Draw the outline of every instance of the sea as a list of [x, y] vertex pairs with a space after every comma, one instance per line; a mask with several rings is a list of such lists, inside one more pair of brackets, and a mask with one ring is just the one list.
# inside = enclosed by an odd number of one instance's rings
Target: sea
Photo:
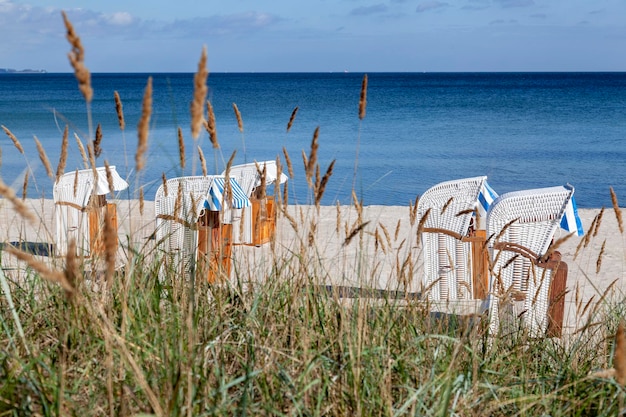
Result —
[[[500, 194], [511, 191], [568, 184], [574, 185], [577, 205], [583, 208], [611, 207], [611, 186], [619, 200], [626, 203], [626, 73], [368, 73], [365, 115], [359, 118], [359, 105], [364, 73], [211, 73], [207, 79], [208, 95], [215, 114], [219, 150], [212, 147], [206, 130], [195, 141], [190, 134], [190, 105], [193, 95], [194, 73], [92, 73], [93, 101], [87, 105], [72, 73], [21, 74], [0, 74], [0, 123], [16, 136], [26, 151], [21, 155], [7, 135], [0, 131], [1, 166], [0, 177], [21, 196], [26, 175], [28, 179], [27, 198], [52, 198], [52, 182], [39, 158], [34, 137], [42, 143], [54, 171], [58, 163], [64, 127], [70, 127], [70, 147], [66, 171], [84, 168], [76, 137], [85, 145], [93, 138], [97, 125], [101, 125], [103, 151], [96, 163], [114, 165], [132, 186], [119, 198], [136, 198], [141, 187], [146, 199], [152, 199], [163, 178], [202, 174], [197, 148], [202, 148], [209, 174], [221, 173], [234, 151], [234, 164], [279, 159], [285, 165], [284, 148], [290, 157], [295, 175], [288, 182], [290, 201], [305, 204], [313, 200], [303, 170], [303, 153], [308, 158], [314, 133], [318, 129], [318, 160], [322, 177], [332, 161], [336, 161], [321, 204], [349, 203], [354, 195], [366, 205], [406, 205], [432, 186], [442, 181], [484, 175], [493, 189]], [[142, 100], [149, 76], [154, 84], [146, 169], [136, 173], [137, 126], [142, 110]], [[118, 91], [123, 104], [125, 130], [119, 127], [113, 92]], [[186, 168], [180, 168], [177, 133], [180, 126], [185, 142]], [[242, 116], [243, 132], [238, 127], [234, 103]], [[286, 127], [295, 108], [297, 112], [289, 131]]]

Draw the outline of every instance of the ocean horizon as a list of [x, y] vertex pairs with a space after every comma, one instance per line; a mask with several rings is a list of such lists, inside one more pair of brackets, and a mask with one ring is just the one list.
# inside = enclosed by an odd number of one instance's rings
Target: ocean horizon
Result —
[[[195, 143], [191, 138], [189, 108], [193, 93], [193, 73], [92, 73], [94, 99], [90, 106], [92, 125], [88, 124], [88, 111], [72, 73], [0, 73], [0, 122], [15, 134], [26, 151], [21, 156], [5, 134], [0, 142], [2, 154], [1, 177], [20, 194], [25, 174], [29, 175], [28, 197], [52, 198], [52, 184], [39, 160], [33, 137], [40, 139], [54, 168], [58, 160], [63, 129], [67, 123], [71, 132], [67, 172], [84, 166], [74, 137], [75, 133], [85, 145], [101, 123], [103, 153], [97, 165], [103, 165], [105, 159], [129, 180], [133, 197], [142, 186], [146, 199], [152, 199], [162, 177], [201, 174], [196, 149], [199, 145], [206, 156], [209, 174], [220, 173], [232, 152], [237, 151], [235, 163], [284, 159], [282, 148], [286, 148], [294, 164], [295, 176], [289, 184], [291, 202], [303, 204], [311, 202], [302, 167], [302, 150], [308, 155], [313, 132], [319, 127], [319, 159], [322, 175], [333, 159], [337, 161], [322, 204], [350, 203], [352, 187], [365, 204], [406, 205], [431, 186], [443, 181], [485, 174], [497, 193], [572, 183], [579, 208], [597, 208], [611, 205], [610, 186], [622, 200], [626, 197], [626, 72], [470, 72], [368, 73], [366, 118], [358, 119], [358, 106], [363, 72], [287, 73], [264, 72], [208, 73], [208, 97], [215, 110], [220, 151], [214, 153], [205, 131]], [[134, 172], [134, 157], [137, 144], [136, 126], [141, 112], [141, 101], [148, 76], [153, 76], [153, 107], [146, 169], [136, 176]], [[118, 126], [113, 92], [121, 94], [127, 128], [122, 132]], [[181, 128], [186, 142], [187, 166], [183, 171], [179, 166], [177, 128]], [[241, 112], [245, 132], [238, 131], [233, 102]], [[285, 130], [294, 107], [299, 109], [290, 132]]]

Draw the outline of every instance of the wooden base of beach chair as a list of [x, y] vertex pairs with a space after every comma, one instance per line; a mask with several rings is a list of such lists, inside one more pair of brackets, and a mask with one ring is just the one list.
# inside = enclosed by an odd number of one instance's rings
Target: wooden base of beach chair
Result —
[[276, 215], [273, 196], [268, 196], [263, 199], [255, 199], [251, 200], [252, 204], [252, 245], [259, 246], [270, 241], [274, 237], [275, 229], [275, 223]]
[[475, 230], [472, 236], [463, 238], [463, 242], [471, 242], [472, 273], [473, 299], [484, 299], [487, 297], [489, 284], [489, 256], [486, 244], [486, 230]]
[[548, 319], [548, 326], [546, 332], [547, 337], [561, 337], [564, 317], [564, 312], [566, 288], [567, 280], [568, 266], [565, 262], [561, 261], [561, 254], [557, 251], [552, 254], [547, 262], [538, 264], [541, 266], [553, 270], [551, 283], [549, 290]]
[[228, 224], [221, 224], [219, 220], [219, 212], [207, 211], [198, 219], [198, 270], [201, 277], [206, 276], [207, 281], [211, 283], [223, 281], [229, 278], [231, 270], [232, 238], [232, 225]]
[[[111, 226], [116, 232], [118, 228], [117, 207], [115, 203], [107, 203], [100, 207], [91, 207], [88, 212], [89, 234], [89, 252], [88, 257], [94, 257], [103, 256], [105, 252], [105, 246], [104, 225], [106, 213], [108, 212], [111, 222]], [[118, 241], [116, 238], [115, 243], [115, 247], [117, 251]]]

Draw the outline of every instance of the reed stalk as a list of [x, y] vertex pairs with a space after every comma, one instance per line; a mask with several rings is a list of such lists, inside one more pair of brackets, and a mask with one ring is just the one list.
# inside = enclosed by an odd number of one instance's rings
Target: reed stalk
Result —
[[148, 140], [150, 120], [152, 112], [152, 77], [149, 77], [147, 83], [144, 93], [142, 105], [142, 112], [137, 129], [138, 131], [138, 144], [135, 158], [136, 166], [136, 170], [138, 173], [145, 168], [146, 159], [146, 155], [148, 147]]

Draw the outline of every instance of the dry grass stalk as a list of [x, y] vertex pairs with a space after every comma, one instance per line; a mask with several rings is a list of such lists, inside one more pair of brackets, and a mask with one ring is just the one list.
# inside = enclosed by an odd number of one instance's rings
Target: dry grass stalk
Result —
[[236, 153], [236, 149], [231, 155], [228, 161], [227, 162], [225, 172], [225, 178], [230, 178], [230, 171], [234, 162], [235, 157], [237, 152]]
[[596, 215], [592, 221], [589, 227], [584, 236], [580, 241], [577, 246], [573, 257], [574, 260], [577, 259], [579, 253], [582, 248], [586, 248], [588, 245], [591, 239], [594, 230], [596, 230], [596, 226], [598, 219], [598, 215]]
[[78, 135], [74, 132], [74, 136], [82, 158], [84, 167], [88, 169], [88, 160], [86, 152], [82, 142]]
[[558, 239], [551, 244], [546, 253], [542, 258], [544, 260], [548, 260], [553, 253], [558, 250], [559, 247], [573, 236], [573, 232]]
[[285, 182], [283, 186], [283, 206], [286, 207], [287, 207], [289, 203], [288, 198], [288, 182]]
[[80, 271], [77, 259], [76, 252], [76, 243], [75, 239], [71, 239], [68, 244], [68, 250], [66, 256], [64, 272], [68, 282], [72, 288], [76, 288], [79, 281]]
[[94, 151], [93, 147], [91, 143], [88, 143], [87, 148], [90, 166], [92, 170], [95, 182], [96, 181], [98, 176], [96, 167], [97, 168]]
[[[302, 152], [302, 157], [304, 169], [306, 175], [306, 172], [308, 164], [308, 158], [305, 151], [303, 149]], [[308, 179], [307, 180], [308, 182]]]
[[90, 73], [84, 64], [84, 50], [79, 36], [75, 32], [73, 26], [67, 17], [66, 13], [63, 10], [62, 14], [66, 30], [66, 37], [72, 47], [72, 51], [68, 55], [70, 63], [74, 70], [76, 78], [79, 84], [79, 89], [88, 103], [91, 102], [93, 95], [93, 91], [91, 87]]
[[515, 223], [519, 221], [519, 218], [515, 218], [507, 223], [498, 234], [495, 238], [494, 240], [497, 241], [501, 238], [510, 227]]
[[358, 223], [362, 223], [362, 203], [358, 198], [355, 191], [353, 189], [351, 195], [352, 196], [353, 204], [357, 213], [357, 221]]
[[75, 172], [73, 187], [73, 197], [77, 197], [78, 183], [79, 176], [78, 169], [76, 169]]
[[195, 198], [197, 197], [195, 196], [194, 195], [190, 190], [189, 195], [189, 199], [191, 203], [191, 218], [194, 219], [198, 219], [199, 215], [197, 211], [198, 203], [198, 199], [202, 197]]
[[317, 224], [313, 218], [310, 223], [309, 231], [308, 236], [308, 246], [311, 247], [314, 245], [315, 241], [315, 235], [317, 228]]
[[344, 241], [342, 245], [342, 246], [346, 246], [349, 245], [350, 241], [369, 224], [369, 221], [368, 221], [356, 226], [348, 235]]
[[71, 286], [63, 272], [50, 269], [44, 262], [40, 261], [30, 254], [22, 251], [10, 245], [6, 245], [4, 250], [26, 264], [35, 271], [43, 278], [49, 281], [60, 285], [69, 295], [73, 294], [74, 290], [73, 286]]
[[144, 211], [144, 192], [143, 188], [140, 188], [139, 193], [139, 205], [140, 215], [143, 215]]
[[144, 93], [142, 105], [142, 114], [138, 126], [138, 145], [135, 159], [137, 172], [141, 171], [145, 166], [146, 158], [146, 154], [148, 146], [148, 139], [150, 119], [152, 111], [152, 77], [149, 77], [147, 83]]
[[167, 197], [168, 195], [168, 191], [167, 180], [166, 176], [164, 172], [162, 172], [162, 185], [163, 183], [164, 196]]
[[61, 151], [58, 166], [57, 164], [56, 178], [57, 182], [63, 174], [66, 166], [68, 152], [68, 148], [69, 142], [68, 137], [69, 133], [68, 126], [66, 125], [63, 133]]
[[605, 209], [605, 207], [602, 207], [600, 211], [596, 216], [594, 219], [595, 221], [595, 226], [593, 229], [593, 237], [596, 237], [599, 231]]
[[622, 215], [618, 202], [617, 197], [612, 187], [610, 187], [610, 191], [612, 203], [616, 217], [618, 224], [619, 229], [622, 234], [624, 233], [623, 226]]
[[414, 205], [411, 200], [410, 202], [409, 200], [409, 211], [410, 227], [414, 226], [417, 216], [418, 198], [416, 198]]
[[267, 175], [267, 173], [266, 164], [264, 164], [262, 170], [261, 168], [257, 162], [255, 162], [256, 168], [258, 173], [261, 180], [259, 187], [257, 187], [258, 192], [257, 197], [258, 199], [262, 200], [266, 198]]
[[116, 112], [118, 119], [118, 123], [121, 130], [125, 130], [125, 123], [123, 111], [123, 107], [121, 99], [119, 93], [116, 91], [114, 91], [114, 98], [115, 102]]
[[181, 217], [180, 216], [182, 208], [183, 198], [182, 186], [180, 183], [177, 188], [177, 196], [175, 201], [173, 217], [177, 219]]
[[383, 232], [384, 233], [387, 244], [387, 246], [391, 247], [392, 243], [392, 242], [389, 231], [388, 230], [385, 226], [385, 225], [379, 222], [379, 225]]
[[418, 224], [417, 233], [416, 232], [417, 238], [418, 245], [420, 241], [420, 237], [424, 228], [424, 226], [429, 216], [431, 209], [432, 208], [428, 208], [420, 220]]
[[101, 125], [102, 124], [98, 123], [96, 130], [94, 143], [93, 141], [94, 154], [96, 158], [100, 157], [100, 156], [102, 152], [101, 144], [103, 136], [102, 131]]
[[284, 154], [289, 176], [292, 180], [294, 177], [294, 173], [292, 164], [287, 150], [284, 146], [283, 148], [283, 154]]
[[616, 335], [615, 348], [613, 360], [613, 365], [615, 369], [615, 376], [616, 380], [620, 385], [625, 386], [626, 384], [626, 336], [624, 327], [624, 323], [620, 323], [617, 330]]
[[443, 206], [441, 210], [441, 214], [443, 215], [449, 206], [452, 202], [453, 201], [453, 197], [450, 197]]
[[378, 243], [382, 252], [385, 254], [387, 254], [387, 246], [381, 236], [380, 235], [378, 227], [376, 230], [376, 236], [378, 240]]
[[200, 146], [197, 147], [197, 148], [202, 169], [203, 176], [207, 176], [207, 166], [205, 157], [203, 152]]
[[27, 170], [24, 177], [22, 193], [22, 201], [24, 201], [26, 199], [28, 186], [29, 178], [29, 173]]
[[280, 179], [282, 175], [282, 171], [283, 169], [280, 158], [277, 154], [276, 161], [276, 179], [274, 182], [274, 192], [275, 200], [276, 204], [280, 205], [282, 204], [281, 199], [281, 194]]
[[317, 155], [319, 146], [318, 142], [319, 134], [319, 125], [315, 130], [313, 136], [311, 144], [311, 148], [307, 164], [306, 162], [305, 170], [307, 181], [309, 184], [309, 186], [312, 186], [312, 180], [317, 162]]
[[217, 136], [216, 126], [216, 122], [213, 107], [209, 100], [207, 101], [208, 119], [205, 124], [205, 127], [209, 135], [210, 140], [214, 149], [219, 149], [219, 144]]
[[4, 131], [6, 135], [10, 138], [17, 150], [22, 154], [24, 154], [24, 150], [21, 144], [14, 134], [6, 127], [4, 125], [0, 125]]
[[363, 120], [366, 114], [367, 93], [368, 77], [366, 73], [363, 77], [359, 103], [359, 120]]
[[394, 241], [397, 241], [398, 239], [399, 234], [401, 227], [401, 219], [398, 219], [394, 235]]
[[601, 247], [596, 263], [596, 273], [597, 275], [600, 271], [602, 263], [603, 256], [605, 251], [606, 239], [605, 239]]
[[323, 177], [319, 183], [319, 186], [316, 191], [315, 196], [315, 205], [319, 207], [322, 198], [329, 180], [333, 173], [334, 163], [335, 165], [336, 160], [333, 160], [328, 167]]
[[104, 246], [105, 252], [106, 274], [107, 289], [110, 290], [113, 284], [113, 276], [115, 272], [117, 249], [117, 241], [118, 237], [116, 227], [115, 229], [114, 224], [110, 211], [106, 209], [104, 219]]
[[180, 164], [181, 168], [185, 168], [186, 161], [185, 154], [185, 147], [183, 135], [182, 130], [179, 126], [177, 132], [178, 141], [179, 153]]
[[315, 171], [315, 175], [314, 190], [318, 190], [320, 187], [321, 179], [321, 175], [320, 168], [319, 164], [316, 164]]
[[337, 234], [339, 234], [341, 226], [341, 207], [339, 201], [336, 201], [336, 226], [335, 230]]
[[206, 47], [203, 48], [200, 60], [198, 64], [198, 69], [194, 77], [194, 93], [193, 100], [191, 104], [191, 130], [193, 139], [197, 139], [199, 135], [204, 122], [203, 117], [203, 107], [206, 97], [208, 89], [206, 83], [208, 75], [208, 71], [206, 67], [207, 59], [207, 54]]
[[112, 198], [114, 198], [114, 182], [111, 169], [109, 164], [107, 160], [105, 160], [104, 163], [105, 167], [105, 171], [107, 182], [109, 188], [109, 192]]
[[233, 109], [236, 116], [239, 131], [243, 134], [244, 128], [241, 114], [236, 104], [237, 103], [233, 103]]
[[286, 131], [289, 132], [292, 126], [299, 108], [297, 105], [293, 110], [291, 114], [290, 118], [288, 122]]
[[282, 212], [284, 216], [289, 222], [294, 231], [297, 233], [299, 229], [298, 226], [298, 224], [292, 216], [288, 213], [286, 204], [284, 205], [282, 209]]
[[36, 136], [34, 136], [34, 140], [35, 140], [38, 151], [39, 157], [41, 161], [45, 168], [47, 174], [50, 179], [54, 178], [54, 176], [50, 162], [44, 149], [41, 143]]

